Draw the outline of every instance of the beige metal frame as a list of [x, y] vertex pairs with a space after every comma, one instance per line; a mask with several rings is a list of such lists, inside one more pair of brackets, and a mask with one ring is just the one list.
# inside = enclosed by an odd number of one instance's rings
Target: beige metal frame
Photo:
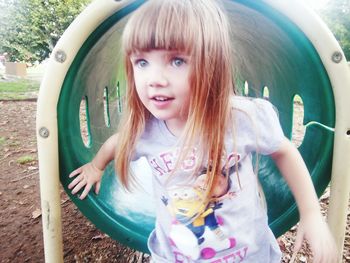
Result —
[[40, 186], [42, 213], [43, 229], [45, 253], [45, 262], [63, 262], [61, 215], [58, 151], [57, 112], [57, 104], [63, 82], [66, 75], [74, 58], [84, 42], [95, 29], [106, 19], [125, 5], [128, 1], [102, 0], [94, 0], [74, 21], [69, 27], [58, 42], [53, 51], [48, 63], [41, 85], [38, 100], [36, 124], [39, 162]]
[[[313, 44], [319, 55], [325, 67], [331, 82], [334, 94], [336, 109], [336, 117], [333, 156], [330, 203], [328, 213], [328, 222], [331, 230], [335, 238], [338, 249], [338, 258], [337, 262], [341, 262], [345, 235], [348, 205], [350, 189], [350, 165], [348, 165], [350, 149], [350, 109], [349, 105], [350, 93], [350, 69], [343, 53], [338, 43], [331, 32], [321, 19], [301, 1], [298, 3], [290, 1], [266, 0], [266, 2], [280, 11], [298, 26]], [[297, 4], [301, 7], [297, 9]]]

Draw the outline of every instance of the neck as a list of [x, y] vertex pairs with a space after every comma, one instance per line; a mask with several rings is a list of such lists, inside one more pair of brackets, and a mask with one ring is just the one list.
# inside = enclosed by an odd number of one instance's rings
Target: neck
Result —
[[174, 136], [179, 137], [182, 133], [184, 129], [186, 124], [186, 120], [181, 120], [176, 119], [172, 120], [169, 120], [165, 121], [165, 123], [168, 129]]

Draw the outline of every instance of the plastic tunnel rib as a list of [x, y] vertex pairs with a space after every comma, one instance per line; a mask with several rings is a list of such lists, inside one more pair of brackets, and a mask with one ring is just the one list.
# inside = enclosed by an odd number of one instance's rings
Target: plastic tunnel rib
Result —
[[[322, 124], [307, 127], [303, 143], [299, 149], [310, 171], [318, 194], [322, 193], [330, 181], [333, 141], [333, 133], [321, 126], [334, 127], [335, 117], [335, 109], [332, 88], [328, 75], [318, 53], [306, 35], [291, 21], [281, 13], [263, 1], [224, 1], [232, 28], [232, 37], [237, 87], [243, 89], [244, 83], [249, 83], [249, 95], [262, 97], [261, 92], [266, 85], [269, 91], [269, 100], [276, 106], [286, 136], [291, 137], [293, 113], [293, 98], [297, 93], [304, 102], [304, 123], [315, 122]], [[145, 1], [133, 1], [116, 11], [102, 22], [89, 36], [79, 50], [66, 74], [59, 98], [57, 109], [58, 113], [60, 179], [66, 190], [70, 181], [68, 176], [71, 171], [90, 160], [105, 140], [115, 132], [120, 116], [121, 103], [125, 92], [125, 83], [122, 59], [120, 51], [120, 38], [129, 14]], [[113, 164], [108, 167], [103, 178], [101, 191], [98, 196], [91, 192], [86, 200], [82, 201], [67, 192], [80, 210], [99, 228], [113, 238], [129, 246], [142, 251], [147, 251], [146, 240], [154, 225], [153, 201], [150, 192], [150, 172], [145, 165], [139, 162], [134, 164], [136, 173], [141, 183], [132, 194], [123, 191], [114, 173]], [[259, 166], [259, 174], [267, 199], [270, 224], [276, 236], [282, 234], [297, 222], [298, 216], [294, 200], [286, 185], [270, 159], [262, 157]], [[82, 97], [88, 99], [88, 119], [87, 124], [91, 141], [89, 147], [85, 145], [82, 138], [80, 117]], [[108, 114], [108, 126], [105, 121], [106, 110]], [[108, 89], [108, 98], [104, 95]]]

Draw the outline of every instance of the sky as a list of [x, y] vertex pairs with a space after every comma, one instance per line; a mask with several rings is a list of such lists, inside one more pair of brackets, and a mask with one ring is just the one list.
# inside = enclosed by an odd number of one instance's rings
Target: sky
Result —
[[330, 0], [302, 0], [308, 5], [312, 8], [316, 10], [318, 10], [325, 6], [329, 1], [332, 1]]

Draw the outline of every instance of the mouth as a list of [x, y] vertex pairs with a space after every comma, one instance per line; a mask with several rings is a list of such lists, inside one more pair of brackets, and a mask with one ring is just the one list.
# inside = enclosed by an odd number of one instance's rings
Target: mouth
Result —
[[170, 97], [160, 96], [155, 96], [151, 98], [153, 100], [159, 102], [165, 102], [171, 100], [172, 100], [174, 99]]

